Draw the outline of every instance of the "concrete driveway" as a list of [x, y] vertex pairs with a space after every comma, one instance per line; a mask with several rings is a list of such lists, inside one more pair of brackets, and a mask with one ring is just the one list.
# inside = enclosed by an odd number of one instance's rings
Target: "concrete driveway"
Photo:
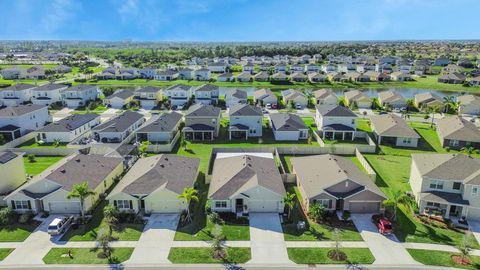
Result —
[[288, 258], [287, 251], [279, 216], [278, 213], [249, 213], [251, 250], [252, 258], [247, 264], [264, 264], [268, 265], [277, 264], [293, 264]]
[[469, 228], [472, 231], [473, 235], [478, 243], [480, 243], [480, 221], [468, 220]]
[[372, 253], [376, 259], [374, 263], [377, 264], [387, 265], [418, 264], [410, 255], [407, 251], [394, 235], [387, 236], [381, 235], [376, 227], [371, 220], [371, 214], [352, 214], [351, 218]]
[[54, 218], [61, 216], [59, 215], [51, 215], [43, 221], [31, 234], [24, 242], [20, 243], [18, 247], [6, 258], [0, 263], [3, 265], [22, 265], [39, 264], [43, 264], [43, 258], [53, 246], [53, 242], [54, 243], [58, 242], [61, 237], [61, 235], [53, 237], [50, 236], [47, 231], [48, 225], [52, 222]]
[[67, 117], [71, 115], [70, 114], [73, 110], [74, 109], [66, 108], [62, 108], [62, 109], [52, 114], [52, 120], [55, 122]]
[[168, 259], [168, 255], [173, 242], [180, 215], [178, 214], [152, 214], [149, 219], [139, 240], [136, 245], [134, 250], [129, 260], [125, 263], [126, 265], [139, 264], [168, 264], [172, 263]]
[[118, 114], [116, 113], [120, 110], [119, 109], [109, 108], [107, 110], [100, 114], [101, 123], [102, 122], [104, 122], [112, 118]]

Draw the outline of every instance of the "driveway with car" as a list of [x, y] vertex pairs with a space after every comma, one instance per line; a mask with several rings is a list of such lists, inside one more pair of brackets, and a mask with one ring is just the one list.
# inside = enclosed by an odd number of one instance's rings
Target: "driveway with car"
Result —
[[375, 264], [395, 265], [410, 264], [419, 264], [410, 255], [400, 242], [393, 234], [391, 235], [385, 236], [379, 233], [377, 228], [373, 223], [371, 219], [372, 215], [370, 214], [352, 214], [351, 218], [375, 258]]
[[148, 221], [140, 238], [136, 245], [134, 250], [129, 260], [125, 264], [129, 265], [134, 264], [168, 264], [172, 263], [168, 259], [169, 252], [174, 240], [176, 230], [180, 216], [179, 214], [153, 214], [149, 217]]
[[252, 258], [248, 263], [251, 264], [280, 264], [284, 265], [293, 263], [288, 258], [287, 251], [279, 216], [278, 213], [249, 213], [251, 250]]

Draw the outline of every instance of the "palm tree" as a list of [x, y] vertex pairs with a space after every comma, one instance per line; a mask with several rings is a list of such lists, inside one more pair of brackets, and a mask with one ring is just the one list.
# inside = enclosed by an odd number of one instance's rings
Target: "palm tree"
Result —
[[296, 195], [295, 193], [287, 192], [287, 193], [283, 200], [284, 202], [285, 207], [288, 209], [288, 215], [287, 217], [289, 221], [290, 219], [291, 213], [293, 209], [294, 205], [295, 207], [296, 202], [295, 197], [296, 199]]
[[151, 143], [148, 141], [143, 141], [138, 147], [138, 156], [140, 157], [144, 157], [148, 149], [148, 147]]
[[473, 153], [474, 154], [478, 153], [479, 151], [472, 146], [467, 146], [469, 147], [464, 147], [460, 149], [463, 153], [465, 153], [470, 157], [471, 157]]
[[393, 215], [392, 219], [396, 221], [396, 216], [399, 205], [405, 205], [409, 207], [411, 207], [413, 203], [412, 199], [407, 195], [401, 191], [399, 190], [398, 190], [393, 193], [391, 197], [382, 203], [386, 206], [392, 206], [393, 208]]
[[426, 110], [427, 114], [431, 114], [432, 115], [431, 118], [431, 126], [433, 129], [434, 124], [435, 114], [440, 112], [440, 108], [437, 106], [428, 106]]
[[61, 142], [60, 139], [54, 139], [53, 141], [53, 145], [55, 148], [59, 147]]
[[415, 108], [415, 103], [414, 99], [413, 99], [409, 98], [411, 99], [406, 99], [407, 109], [407, 111], [409, 111], [414, 108]]
[[183, 150], [187, 150], [187, 142], [185, 138], [185, 136], [186, 135], [182, 134], [180, 142], [180, 144], [183, 149]]
[[84, 218], [84, 202], [86, 198], [92, 195], [95, 195], [95, 191], [90, 189], [87, 182], [83, 182], [83, 183], [73, 185], [72, 191], [69, 192], [66, 197], [67, 199], [78, 198], [80, 201], [81, 213], [81, 217], [83, 221]]
[[104, 220], [108, 226], [109, 230], [109, 234], [111, 237], [113, 230], [113, 228], [118, 221], [118, 219], [117, 217], [119, 213], [118, 209], [114, 206], [110, 204], [109, 204], [104, 207], [103, 212], [104, 216]]
[[325, 212], [325, 207], [317, 202], [316, 202], [309, 206], [308, 216], [316, 222], [318, 222], [324, 217], [326, 210]]
[[177, 197], [183, 199], [186, 205], [187, 217], [186, 217], [189, 222], [191, 221], [190, 208], [190, 203], [192, 200], [195, 201], [199, 201], [198, 195], [198, 191], [191, 187], [186, 187], [180, 195]]

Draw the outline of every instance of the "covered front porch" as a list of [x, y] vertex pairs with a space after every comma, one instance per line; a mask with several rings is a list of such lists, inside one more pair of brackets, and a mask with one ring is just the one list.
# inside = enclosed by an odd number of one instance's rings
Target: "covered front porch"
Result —
[[186, 140], [193, 141], [207, 141], [207, 140], [211, 141], [215, 138], [214, 137], [215, 128], [207, 125], [199, 124], [195, 124], [193, 125], [184, 127], [182, 131]]
[[322, 138], [323, 140], [327, 139], [332, 140], [352, 140], [352, 142], [355, 138], [355, 129], [352, 128], [348, 126], [340, 124], [334, 124], [332, 125], [324, 126], [322, 130]]
[[452, 219], [461, 220], [466, 218], [467, 210], [469, 205], [469, 201], [462, 198], [461, 194], [450, 193], [448, 192], [431, 191], [429, 192], [420, 193], [419, 212], [422, 214], [433, 216], [441, 216], [445, 218]]
[[236, 124], [234, 125], [230, 125], [228, 129], [229, 131], [229, 140], [232, 140], [232, 138], [240, 138], [244, 136], [246, 141], [247, 140], [248, 140], [249, 127], [240, 124]]

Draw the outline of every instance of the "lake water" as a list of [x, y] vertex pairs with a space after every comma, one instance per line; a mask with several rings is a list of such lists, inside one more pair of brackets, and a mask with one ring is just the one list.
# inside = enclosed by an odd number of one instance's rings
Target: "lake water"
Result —
[[[443, 91], [431, 89], [407, 88], [391, 88], [375, 89], [371, 89], [365, 88], [367, 89], [361, 89], [364, 93], [370, 97], [378, 97], [378, 93], [383, 91], [394, 90], [401, 94], [404, 98], [408, 99], [412, 98], [417, 94], [428, 92], [432, 92], [442, 98], [446, 96], [458, 96], [466, 93], [459, 92], [455, 92]], [[242, 90], [247, 91], [248, 96], [252, 96], [254, 91], [262, 87], [236, 87]], [[333, 91], [339, 96], [343, 96], [343, 93], [348, 90], [343, 89], [333, 88]], [[219, 87], [220, 96], [224, 96], [226, 91], [233, 88], [225, 87]], [[305, 90], [315, 91], [319, 88], [305, 88]], [[480, 95], [480, 93], [467, 93], [469, 94]]]

